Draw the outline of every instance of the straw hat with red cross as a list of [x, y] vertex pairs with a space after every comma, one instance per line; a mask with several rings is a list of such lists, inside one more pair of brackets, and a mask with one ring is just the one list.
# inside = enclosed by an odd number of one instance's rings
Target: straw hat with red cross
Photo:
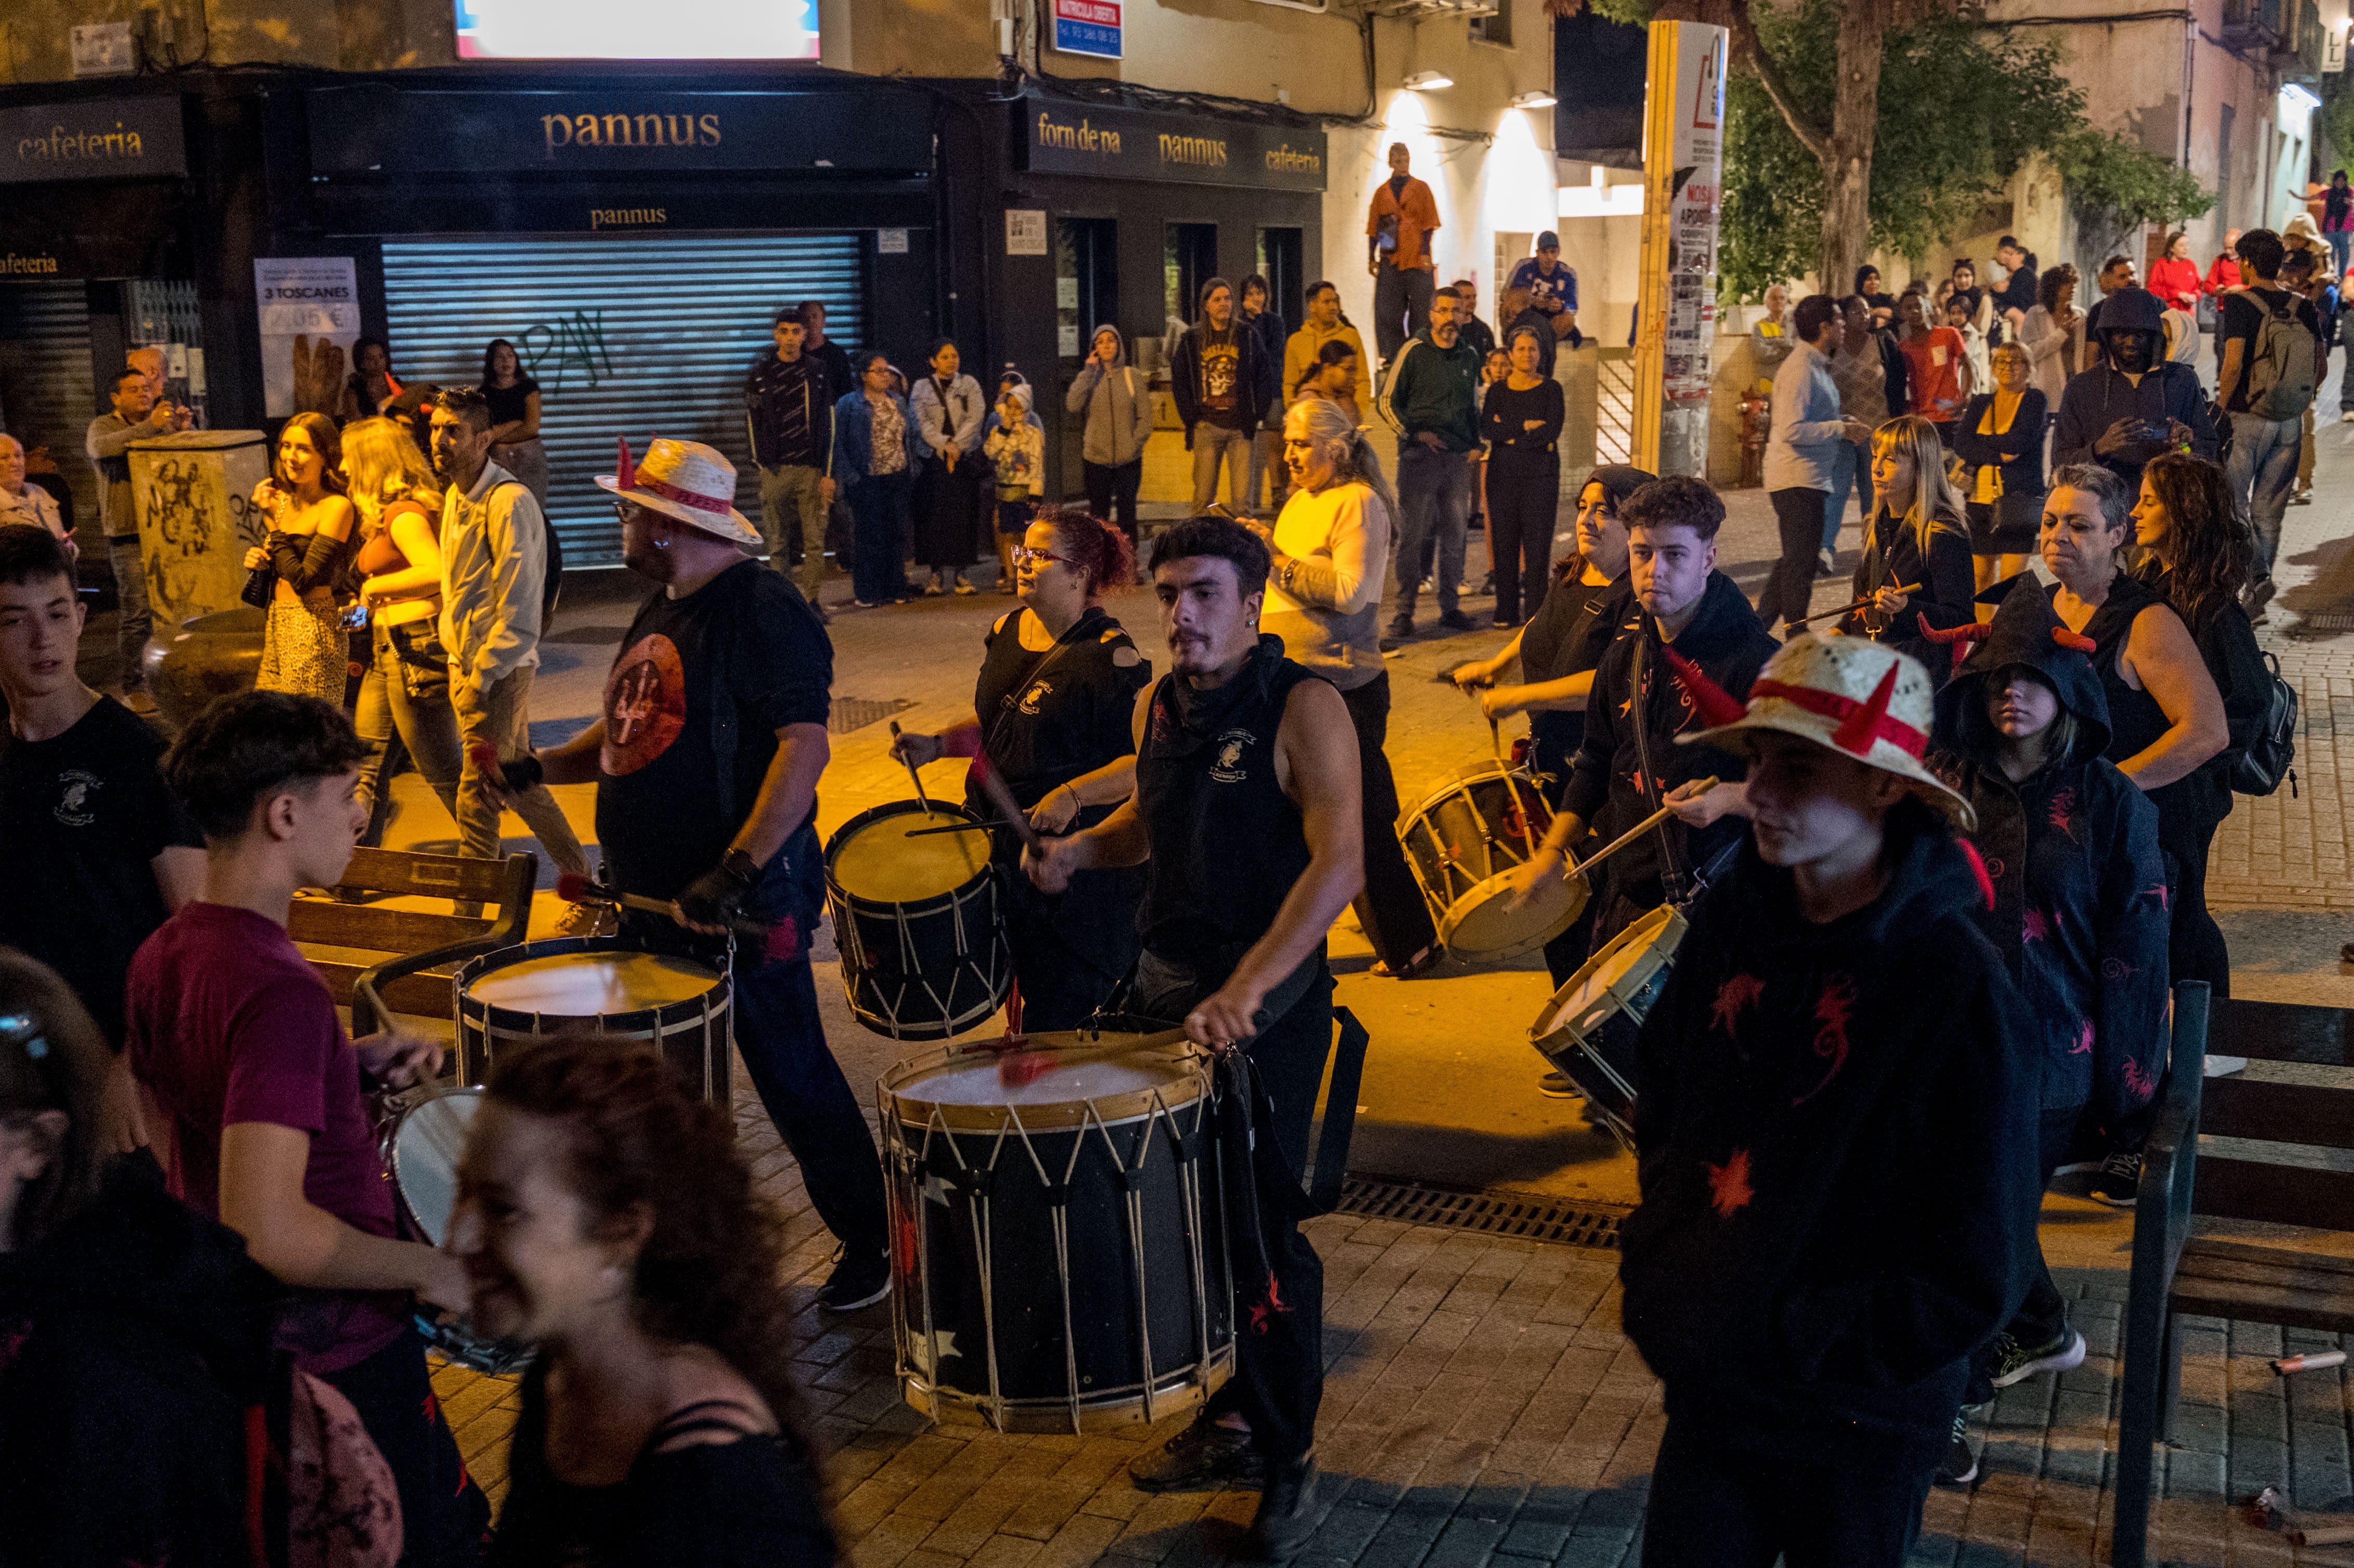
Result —
[[756, 548], [763, 545], [762, 535], [732, 504], [737, 478], [734, 465], [716, 450], [705, 444], [656, 438], [642, 461], [633, 461], [626, 438], [620, 440], [618, 474], [595, 477], [599, 487], [735, 544]]
[[1806, 633], [1794, 638], [1773, 655], [1753, 684], [1745, 708], [1689, 662], [1670, 652], [1670, 665], [1707, 729], [1678, 736], [1681, 744], [1703, 744], [1745, 754], [1749, 732], [1770, 730], [1796, 736], [1905, 779], [1923, 799], [1946, 814], [1965, 832], [1976, 828], [1973, 808], [1922, 763], [1934, 719], [1934, 692], [1927, 672], [1917, 660], [1879, 642], [1860, 637]]

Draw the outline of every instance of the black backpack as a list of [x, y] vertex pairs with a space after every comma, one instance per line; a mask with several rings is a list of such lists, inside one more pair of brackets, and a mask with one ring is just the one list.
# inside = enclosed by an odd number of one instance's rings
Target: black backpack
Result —
[[2300, 702], [2296, 689], [2282, 676], [2276, 655], [2258, 650], [2256, 662], [2234, 671], [2235, 680], [2253, 675], [2262, 694], [2251, 733], [2241, 739], [2231, 776], [2231, 788], [2236, 792], [2254, 797], [2267, 797], [2274, 794], [2285, 778], [2296, 799], [2298, 784], [2293, 768]]

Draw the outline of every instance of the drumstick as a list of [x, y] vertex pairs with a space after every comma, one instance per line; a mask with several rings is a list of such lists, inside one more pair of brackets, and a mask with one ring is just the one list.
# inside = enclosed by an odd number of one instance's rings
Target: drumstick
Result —
[[945, 833], [992, 832], [998, 829], [1012, 829], [1016, 826], [1013, 821], [991, 821], [960, 822], [909, 831], [903, 837], [927, 836]]
[[[623, 893], [597, 883], [581, 874], [563, 873], [557, 878], [557, 895], [569, 903], [602, 902], [660, 915], [677, 922], [679, 916], [673, 904], [644, 895]], [[797, 923], [789, 916], [772, 925], [741, 914], [725, 922], [737, 936], [760, 943], [763, 958], [769, 961], [788, 960], [801, 954]]]
[[1042, 853], [1042, 844], [1038, 835], [1007, 786], [988, 761], [985, 755], [976, 754], [970, 760], [970, 775], [1000, 812], [1005, 825], [1014, 832], [1026, 849], [1034, 853]]
[[[919, 804], [928, 816], [931, 814], [932, 809], [920, 780], [918, 770], [916, 762], [903, 752], [902, 757], [908, 772]], [[902, 737], [901, 725], [895, 719], [889, 722], [889, 731], [895, 741]]]
[[[1842, 616], [1870, 608], [1877, 594], [1860, 599], [1847, 605], [1786, 622], [1787, 627], [1793, 628], [1806, 625], [1817, 620]], [[1915, 583], [1897, 587], [1893, 591], [1907, 596], [1918, 592], [1923, 585]]]
[[[1675, 805], [1662, 806], [1599, 851], [1570, 868], [1573, 874], [1583, 874], [1593, 866], [1638, 839], [1675, 811]], [[1718, 781], [1713, 775], [1699, 781], [1693, 799], [1715, 786]]]
[[1504, 765], [1504, 758], [1500, 736], [1500, 721], [1490, 715], [1488, 720], [1491, 742], [1491, 752], [1499, 765]]

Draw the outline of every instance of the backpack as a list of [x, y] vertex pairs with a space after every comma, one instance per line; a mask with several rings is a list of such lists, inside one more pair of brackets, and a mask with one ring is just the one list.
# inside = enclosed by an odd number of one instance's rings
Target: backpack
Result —
[[2316, 337], [2297, 313], [2301, 297], [2291, 292], [2279, 307], [2269, 306], [2251, 290], [2237, 291], [2263, 313], [2259, 326], [2250, 344], [2245, 387], [2247, 411], [2255, 418], [2275, 422], [2298, 418], [2313, 404], [2317, 393]]
[[2299, 714], [2299, 698], [2296, 689], [2282, 676], [2275, 654], [2259, 651], [2258, 662], [2233, 672], [2235, 679], [2253, 673], [2263, 694], [2250, 735], [2241, 738], [2229, 781], [2234, 792], [2260, 798], [2274, 795], [2285, 778], [2296, 799], [2299, 793], [2293, 766]]

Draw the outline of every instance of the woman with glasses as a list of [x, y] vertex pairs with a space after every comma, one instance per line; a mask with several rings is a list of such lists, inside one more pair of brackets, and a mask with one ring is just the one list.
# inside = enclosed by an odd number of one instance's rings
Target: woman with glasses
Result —
[[[988, 636], [975, 694], [976, 719], [941, 735], [901, 735], [893, 755], [919, 766], [945, 756], [977, 758], [967, 786], [967, 806], [987, 821], [1000, 814], [979, 781], [983, 763], [1002, 779], [1037, 832], [1059, 835], [1094, 826], [1133, 791], [1135, 699], [1151, 682], [1151, 667], [1100, 603], [1105, 589], [1131, 580], [1133, 548], [1118, 528], [1078, 509], [1046, 508], [1031, 523], [1013, 557], [1021, 608], [998, 619]], [[1078, 872], [1061, 895], [1044, 895], [1019, 870], [1021, 844], [1013, 832], [996, 832], [992, 853], [1009, 869], [1007, 932], [1018, 984], [1009, 1022], [1030, 1032], [1075, 1029], [1105, 1003], [1136, 959], [1135, 911], [1143, 885], [1143, 866]]]

